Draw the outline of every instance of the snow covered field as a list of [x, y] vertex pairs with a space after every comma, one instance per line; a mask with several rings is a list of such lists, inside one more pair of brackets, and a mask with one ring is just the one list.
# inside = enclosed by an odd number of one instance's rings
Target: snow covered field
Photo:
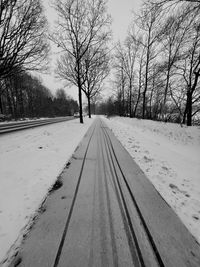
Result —
[[109, 119], [104, 119], [108, 126], [111, 129], [133, 158], [163, 197], [179, 216], [183, 222], [199, 243], [200, 243], [200, 127], [188, 127], [170, 123], [157, 122], [146, 120], [133, 119], [127, 118], [114, 117]]
[[84, 118], [84, 125], [80, 124], [78, 119], [23, 131], [13, 133], [0, 136], [0, 224], [0, 262], [4, 259], [6, 254], [11, 246], [18, 238], [19, 242], [23, 233], [23, 229], [31, 219], [31, 217], [38, 208], [40, 204], [45, 197], [49, 189], [54, 183], [57, 177], [67, 162], [89, 127], [93, 121], [93, 119]]
[[[46, 126], [4, 135], [0, 136], [0, 252], [0, 263], [5, 257], [7, 252], [13, 243], [18, 239], [17, 245], [23, 234], [24, 228], [29, 222], [32, 216], [46, 195], [48, 190], [55, 181], [80, 141], [86, 132], [93, 120], [85, 119], [85, 123], [81, 126], [78, 119]], [[125, 118], [115, 117], [108, 119], [104, 118], [105, 121], [154, 185], [164, 198], [172, 207], [182, 220], [182, 221], [200, 244], [200, 127], [181, 127], [175, 124]]]

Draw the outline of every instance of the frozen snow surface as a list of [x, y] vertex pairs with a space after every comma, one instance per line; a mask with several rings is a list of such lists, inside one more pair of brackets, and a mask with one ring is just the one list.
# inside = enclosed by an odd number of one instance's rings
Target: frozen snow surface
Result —
[[[79, 119], [49, 125], [32, 129], [21, 131], [0, 136], [0, 262], [5, 259], [8, 251], [13, 244], [19, 242], [25, 230], [25, 226], [30, 222], [32, 217], [46, 195], [49, 189], [54, 183], [56, 179], [73, 153], [78, 144], [81, 140], [89, 127], [93, 121], [93, 119], [84, 118], [84, 124], [79, 124]], [[11, 254], [17, 244], [15, 244], [8, 253]]]
[[[45, 198], [48, 190], [53, 184], [86, 132], [93, 120], [85, 118], [85, 124], [80, 124], [78, 119], [13, 133], [0, 136], [0, 253], [0, 262], [8, 256], [13, 254], [20, 241], [35, 212]], [[141, 168], [152, 183], [178, 215], [186, 226], [195, 237], [200, 244], [200, 127], [188, 127], [175, 124], [150, 121], [126, 118], [114, 117], [109, 119], [104, 118], [104, 120]], [[1, 265], [6, 266], [6, 263]]]
[[199, 243], [200, 243], [200, 127], [192, 127], [182, 126], [175, 124], [151, 121], [149, 120], [143, 120], [118, 117], [112, 117], [109, 119], [104, 119], [106, 123], [133, 158], [166, 201], [175, 211], [182, 221]]

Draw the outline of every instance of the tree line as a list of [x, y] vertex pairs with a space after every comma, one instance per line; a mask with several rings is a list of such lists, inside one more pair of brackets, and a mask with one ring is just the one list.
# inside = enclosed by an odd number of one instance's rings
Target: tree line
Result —
[[[180, 122], [192, 126], [192, 122], [199, 118], [200, 106], [200, 88], [199, 84], [200, 68], [200, 0], [189, 1], [185, 0], [145, 0], [139, 13], [134, 15], [124, 43], [117, 42], [113, 52], [110, 44], [111, 38], [111, 18], [107, 11], [107, 0], [53, 0], [53, 6], [57, 14], [57, 19], [54, 30], [49, 33], [47, 23], [40, 0], [1, 0], [0, 5], [0, 112], [10, 114], [16, 118], [22, 116], [41, 116], [72, 113], [61, 107], [65, 101], [75, 110], [78, 106], [66, 96], [63, 90], [59, 90], [54, 98], [50, 92], [38, 79], [30, 75], [30, 71], [45, 71], [48, 65], [49, 41], [53, 42], [59, 50], [60, 55], [57, 61], [55, 72], [58, 77], [64, 80], [67, 86], [75, 85], [78, 90], [78, 105], [81, 123], [83, 123], [82, 93], [87, 97], [89, 118], [91, 116], [91, 107], [102, 113], [113, 113], [121, 116], [140, 117], [138, 118]], [[108, 100], [96, 105], [102, 90], [104, 80], [110, 73], [110, 69], [114, 70], [113, 89], [113, 95]], [[63, 97], [63, 103], [61, 104], [61, 97]]]
[[15, 118], [13, 119], [25, 118], [48, 117], [73, 115], [74, 113], [78, 111], [78, 102], [67, 96], [63, 88], [57, 89], [55, 97], [48, 88], [43, 85], [39, 78], [37, 78], [25, 72], [18, 72], [20, 73], [13, 74], [12, 77], [4, 79], [5, 80], [1, 83], [1, 87], [3, 92], [1, 96], [1, 102], [4, 114], [7, 114], [7, 118]]
[[44, 86], [39, 78], [32, 76], [29, 71], [38, 71], [42, 72], [47, 70], [49, 49], [48, 34], [48, 27], [47, 23], [40, 0], [2, 0], [0, 3], [0, 112], [10, 118], [16, 118], [14, 119], [29, 117], [39, 117], [60, 116], [73, 115], [78, 109], [78, 103], [65, 94], [64, 89], [58, 89], [54, 97], [49, 89]]
[[[109, 73], [109, 66], [110, 55], [108, 45], [110, 38], [110, 25], [111, 21], [110, 17], [107, 13], [105, 0], [62, 0], [54, 1], [53, 5], [58, 17], [54, 31], [49, 33], [47, 23], [40, 0], [2, 0], [0, 3], [0, 113], [8, 113], [15, 117], [27, 115], [34, 116], [40, 114], [46, 115], [52, 113], [52, 97], [48, 89], [43, 86], [40, 81], [30, 76], [28, 71], [45, 71], [47, 68], [49, 49], [49, 40], [54, 42], [60, 50], [61, 55], [57, 62], [56, 74], [60, 78], [65, 80], [67, 85], [74, 85], [78, 87], [79, 103], [80, 122], [83, 123], [82, 108], [82, 93], [84, 93], [88, 102], [88, 113], [91, 118], [91, 103], [95, 97], [99, 94], [102, 89], [102, 82]], [[50, 111], [44, 109], [42, 103], [45, 103], [46, 107]]]
[[[26, 72], [32, 70], [44, 70], [46, 67], [49, 48], [48, 42], [46, 37], [47, 23], [45, 16], [44, 16], [41, 4], [39, 0], [2, 0], [0, 3], [0, 113], [7, 114], [15, 118], [26, 115], [30, 115], [34, 116], [37, 102], [32, 99], [36, 96], [36, 91], [38, 92], [37, 96], [38, 100], [42, 94], [43, 96], [45, 89], [40, 86], [39, 88], [35, 88], [37, 82]], [[34, 92], [30, 91], [34, 88]], [[24, 88], [27, 84], [29, 86]]]
[[117, 44], [114, 57], [113, 66], [115, 70], [115, 77], [113, 81], [113, 85], [115, 92], [115, 98], [109, 98], [107, 102], [102, 104], [100, 109], [106, 109], [122, 116], [139, 117], [139, 118], [178, 122], [187, 124], [189, 127], [197, 117], [199, 121], [200, 106], [200, 88], [199, 84], [200, 68], [200, 1], [184, 1], [174, 0], [152, 1], [148, 0], [143, 2], [141, 10], [135, 17], [130, 27], [125, 42]]

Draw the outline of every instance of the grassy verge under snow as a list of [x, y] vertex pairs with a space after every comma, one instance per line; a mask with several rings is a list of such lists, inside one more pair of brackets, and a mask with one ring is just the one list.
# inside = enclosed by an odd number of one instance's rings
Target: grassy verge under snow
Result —
[[[7, 252], [13, 243], [21, 237], [24, 233], [24, 227], [28, 224], [31, 217], [38, 208], [45, 197], [49, 189], [54, 183], [57, 177], [69, 159], [91, 124], [93, 119], [84, 118], [84, 124], [80, 124], [78, 119], [49, 125], [4, 135], [0, 138], [0, 198], [0, 262], [4, 259]], [[10, 252], [12, 253], [13, 246]]]
[[105, 119], [105, 121], [136, 162], [163, 197], [179, 216], [183, 222], [199, 243], [200, 243], [200, 127], [188, 127], [170, 123], [157, 122], [148, 120], [143, 120], [117, 117], [113, 117], [109, 119]]

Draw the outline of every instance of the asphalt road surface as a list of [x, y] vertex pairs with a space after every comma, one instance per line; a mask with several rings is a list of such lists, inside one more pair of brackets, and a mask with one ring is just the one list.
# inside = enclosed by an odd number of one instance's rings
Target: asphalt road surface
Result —
[[74, 117], [72, 116], [67, 116], [63, 117], [59, 117], [43, 119], [39, 119], [27, 121], [23, 121], [15, 122], [4, 123], [0, 124], [0, 135], [10, 133], [16, 131], [24, 130], [41, 126], [44, 126], [50, 124], [57, 123], [74, 119]]
[[97, 118], [90, 128], [57, 182], [44, 203], [29, 233], [25, 238], [19, 252], [10, 266], [22, 266], [26, 267], [47, 266], [67, 266], [71, 267], [76, 266], [105, 266], [142, 266], [151, 267], [164, 266], [171, 267], [200, 266], [200, 247], [173, 211], [162, 198], [130, 156], [106, 126], [101, 119]]

